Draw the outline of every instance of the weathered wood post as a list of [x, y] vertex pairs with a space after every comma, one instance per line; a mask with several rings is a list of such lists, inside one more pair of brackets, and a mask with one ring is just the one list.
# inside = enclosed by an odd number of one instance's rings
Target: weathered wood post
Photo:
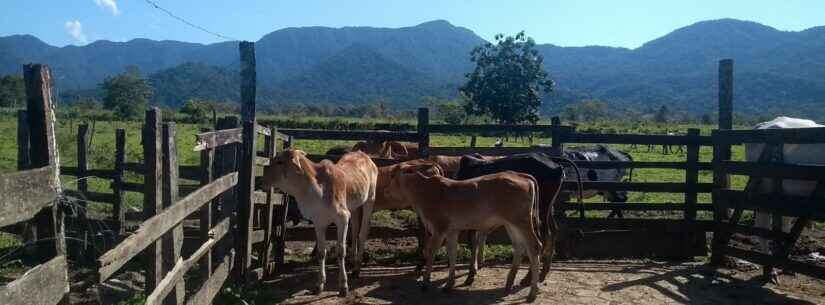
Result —
[[[26, 111], [29, 135], [29, 160], [31, 169], [54, 165], [56, 178], [59, 179], [59, 160], [55, 135], [55, 120], [54, 106], [52, 98], [52, 83], [51, 72], [47, 65], [33, 64], [24, 65], [24, 79], [26, 90], [27, 107]], [[62, 237], [62, 213], [57, 206], [43, 210], [35, 216], [33, 221], [36, 225], [36, 235], [35, 240], [46, 240], [39, 244], [38, 254], [48, 258], [60, 254], [65, 254], [65, 242]]]
[[[176, 126], [174, 122], [163, 123], [162, 138], [163, 161], [162, 164], [162, 192], [163, 208], [167, 209], [173, 205], [178, 201], [179, 188], [178, 183], [179, 171], [177, 159], [176, 134]], [[183, 229], [182, 224], [178, 224], [170, 232], [165, 234], [163, 238], [163, 263], [164, 267], [162, 277], [173, 269], [181, 256], [183, 240]], [[185, 289], [185, 281], [182, 279], [177, 282], [175, 287], [166, 298], [164, 303], [168, 305], [180, 305], [184, 303]]]
[[126, 131], [122, 128], [118, 128], [116, 131], [115, 156], [115, 165], [114, 163], [115, 174], [113, 178], [112, 186], [114, 193], [114, 205], [113, 207], [114, 217], [117, 223], [118, 229], [118, 235], [125, 235], [125, 216], [126, 212], [124, 187], [125, 179], [126, 149]]
[[[287, 228], [287, 218], [290, 200], [294, 200], [290, 196], [283, 194], [282, 204], [276, 207], [275, 213], [276, 221], [278, 222], [277, 233], [275, 244], [275, 268], [277, 272], [283, 268], [285, 260], [285, 239]], [[285, 139], [284, 138], [283, 149], [285, 150], [291, 148], [293, 141], [292, 135]]]
[[429, 108], [423, 107], [418, 109], [418, 122], [417, 129], [419, 138], [418, 143], [419, 149], [419, 153], [422, 158], [426, 158], [429, 157], [429, 145], [430, 141], [429, 126]]
[[[214, 220], [213, 210], [219, 203], [219, 199], [217, 198], [203, 205], [199, 212], [199, 234], [200, 240], [204, 243], [210, 239], [210, 231], [213, 225], [213, 218]], [[211, 148], [200, 151], [200, 167], [201, 177], [200, 182], [201, 186], [209, 185], [215, 178], [214, 174], [216, 165], [214, 164], [215, 154], [215, 150]], [[209, 278], [212, 273], [213, 262], [212, 255], [212, 249], [209, 249], [199, 263], [199, 271], [201, 278]]]
[[[719, 70], [718, 107], [719, 111], [718, 118], [718, 129], [723, 130], [728, 130], [732, 129], [733, 99], [733, 59], [724, 59], [719, 62]], [[720, 161], [731, 159], [731, 145], [714, 143], [714, 159], [715, 167]], [[724, 241], [715, 233], [712, 242], [713, 251], [711, 260], [711, 264], [716, 265], [721, 265], [725, 259], [720, 250], [724, 245], [720, 244]], [[722, 220], [730, 218], [727, 209], [720, 206], [714, 192], [713, 200], [714, 205], [714, 220], [720, 225]], [[730, 188], [730, 176], [726, 174], [721, 174], [714, 172], [713, 181], [715, 190]]]
[[705, 238], [704, 231], [700, 232], [695, 229], [696, 209], [698, 194], [697, 186], [698, 184], [698, 173], [699, 151], [700, 147], [699, 143], [700, 131], [699, 129], [692, 128], [687, 130], [687, 146], [686, 159], [685, 182], [685, 208], [684, 213], [685, 225], [692, 228], [687, 234], [684, 245], [685, 253], [689, 253], [697, 238]]
[[[84, 123], [78, 125], [76, 142], [77, 146], [77, 190], [84, 196], [86, 196], [88, 189], [88, 174], [87, 149], [89, 141], [88, 130], [89, 125]], [[86, 215], [86, 210], [87, 204], [85, 200], [80, 200], [79, 205], [81, 206], [80, 215]]]
[[20, 171], [30, 168], [30, 151], [29, 144], [30, 136], [27, 111], [23, 110], [19, 110], [17, 113], [17, 140], [18, 148], [17, 157], [18, 155], [17, 164], [17, 169]]
[[477, 137], [476, 135], [472, 135], [470, 139], [470, 147], [476, 147], [477, 141]]
[[[264, 189], [266, 196], [266, 201], [263, 213], [263, 217], [264, 239], [260, 256], [262, 261], [263, 271], [263, 276], [265, 277], [269, 276], [272, 272], [271, 264], [272, 260], [273, 232], [273, 217], [277, 194], [274, 193], [272, 188]], [[274, 157], [276, 153], [277, 135], [277, 129], [274, 127], [270, 127], [270, 136], [265, 136], [264, 155], [268, 160]]]
[[254, 43], [244, 41], [239, 44], [241, 63], [240, 73], [241, 77], [240, 89], [241, 93], [241, 117], [243, 130], [242, 139], [242, 153], [239, 174], [238, 193], [239, 197], [238, 208], [238, 222], [241, 233], [241, 238], [239, 246], [242, 259], [241, 272], [245, 276], [251, 267], [252, 241], [251, 234], [253, 224], [252, 220], [254, 207], [254, 187], [256, 148], [255, 142], [256, 138], [255, 127], [256, 123], [255, 114], [256, 82], [256, 64]]
[[[163, 210], [162, 185], [162, 125], [161, 127], [162, 118], [160, 109], [155, 106], [146, 111], [142, 137], [144, 161], [144, 194], [143, 215], [144, 219], [148, 219]], [[161, 281], [164, 275], [163, 268], [162, 243], [156, 241], [149, 246], [143, 252], [146, 257], [146, 278], [144, 290], [146, 295], [150, 295]]]
[[[216, 149], [214, 162], [215, 166], [214, 172], [214, 177], [221, 177], [227, 174], [238, 170], [238, 152], [239, 144], [234, 143], [221, 146]], [[221, 214], [221, 218], [229, 218], [231, 226], [233, 228], [237, 225], [237, 219], [234, 214], [237, 209], [237, 195], [236, 188], [231, 188], [219, 196], [219, 207]], [[233, 229], [229, 236], [225, 237], [223, 241], [219, 243], [213, 254], [219, 261], [228, 255], [235, 242], [239, 240], [238, 231]], [[240, 123], [237, 117], [233, 116], [228, 116], [219, 120], [216, 129], [220, 130], [238, 128]], [[236, 255], [236, 259], [240, 259], [240, 255]]]
[[563, 152], [563, 139], [560, 116], [555, 116], [551, 118], [551, 155], [557, 156], [561, 156]]

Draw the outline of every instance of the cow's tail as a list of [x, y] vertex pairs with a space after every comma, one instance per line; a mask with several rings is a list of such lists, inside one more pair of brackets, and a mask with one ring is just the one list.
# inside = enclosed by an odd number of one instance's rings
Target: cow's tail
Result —
[[542, 255], [547, 255], [550, 249], [552, 249], [552, 244], [553, 240], [551, 239], [553, 231], [550, 231], [549, 228], [555, 226], [555, 221], [552, 219], [546, 223], [548, 227], [548, 231], [542, 233], [542, 215], [540, 215], [541, 207], [540, 189], [537, 180], [531, 175], [526, 175], [531, 182], [532, 206], [533, 213], [532, 213], [532, 220], [534, 223], [534, 232], [536, 232], [538, 237], [544, 236], [542, 248]]
[[[561, 157], [551, 157], [551, 160], [558, 163], [565, 163], [570, 165], [575, 171], [578, 191], [577, 194], [577, 202], [579, 209], [579, 213], [580, 219], [584, 220], [585, 214], [583, 199], [583, 184], [579, 168], [574, 162], [567, 158]], [[563, 186], [564, 179], [562, 179], [562, 184]]]

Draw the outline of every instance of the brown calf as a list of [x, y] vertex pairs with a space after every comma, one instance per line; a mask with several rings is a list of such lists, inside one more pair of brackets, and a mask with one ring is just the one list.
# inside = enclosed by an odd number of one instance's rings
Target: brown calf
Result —
[[347, 230], [351, 215], [353, 219], [353, 232], [357, 232], [353, 238], [355, 258], [354, 275], [358, 272], [366, 238], [366, 231], [358, 228], [365, 227], [370, 217], [358, 217], [352, 210], [363, 208], [366, 215], [370, 215], [375, 201], [378, 169], [369, 156], [361, 152], [346, 153], [336, 164], [326, 159], [316, 164], [306, 158], [306, 152], [291, 149], [285, 151], [272, 159], [264, 171], [263, 188], [275, 187], [294, 197], [302, 214], [313, 222], [316, 234], [320, 268], [317, 286], [317, 294], [323, 291], [326, 276], [325, 269], [326, 247], [326, 229], [333, 222], [337, 229], [337, 237], [339, 272], [339, 295], [346, 297], [348, 290], [345, 262]]
[[[534, 230], [534, 223], [539, 221], [537, 215], [538, 204], [537, 183], [530, 175], [510, 171], [493, 174], [467, 180], [459, 181], [439, 176], [427, 177], [407, 167], [399, 167], [393, 171], [392, 179], [386, 192], [394, 200], [408, 202], [422, 219], [427, 230], [431, 235], [425, 246], [426, 269], [423, 278], [423, 288], [429, 287], [434, 253], [446, 239], [449, 259], [449, 273], [445, 290], [452, 289], [455, 283], [455, 266], [458, 237], [461, 230], [477, 230], [484, 235], [501, 226], [505, 226], [513, 244], [513, 264], [507, 278], [505, 291], [511, 291], [518, 268], [525, 252], [530, 260], [531, 288], [528, 298], [529, 302], [535, 301], [538, 291], [538, 263], [542, 245]], [[472, 268], [478, 267], [474, 263]]]

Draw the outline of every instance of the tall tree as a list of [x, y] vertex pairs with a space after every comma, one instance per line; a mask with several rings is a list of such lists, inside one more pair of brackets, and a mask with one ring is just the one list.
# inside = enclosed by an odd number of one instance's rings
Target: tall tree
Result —
[[15, 75], [7, 75], [0, 78], [0, 107], [16, 107], [24, 105], [25, 97], [25, 87], [23, 78]]
[[538, 109], [541, 104], [541, 95], [552, 91], [554, 84], [542, 67], [543, 57], [535, 48], [535, 42], [522, 31], [515, 35], [506, 37], [501, 34], [495, 35], [495, 44], [487, 43], [473, 49], [471, 53], [471, 60], [477, 65], [471, 73], [466, 74], [467, 82], [459, 89], [470, 101], [465, 105], [465, 109], [469, 115], [487, 115], [494, 119], [501, 124], [513, 124], [525, 122], [534, 123], [538, 121]]
[[104, 94], [103, 101], [103, 105], [105, 109], [113, 111], [122, 118], [134, 118], [139, 116], [147, 106], [150, 99], [153, 93], [153, 89], [147, 81], [142, 76], [139, 70], [133, 66], [129, 66], [127, 71], [118, 75], [112, 77], [108, 77], [99, 85]]

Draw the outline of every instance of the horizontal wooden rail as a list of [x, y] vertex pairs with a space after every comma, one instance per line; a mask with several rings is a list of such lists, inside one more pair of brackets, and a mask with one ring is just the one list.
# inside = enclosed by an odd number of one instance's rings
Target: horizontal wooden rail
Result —
[[126, 162], [125, 164], [124, 162], [124, 169], [135, 173], [143, 174], [145, 170], [145, 167], [143, 163], [130, 162]]
[[48, 206], [58, 197], [60, 190], [60, 186], [56, 174], [56, 169], [52, 166], [46, 166], [46, 167], [0, 175], [0, 227], [2, 227], [21, 222], [33, 218], [39, 211]]
[[778, 129], [740, 130], [712, 130], [713, 142], [718, 144], [733, 145], [748, 143], [773, 143], [796, 144], [810, 144], [825, 143], [825, 127], [817, 128], [800, 128]]
[[28, 271], [18, 279], [4, 286], [0, 286], [0, 299], [3, 305], [56, 305], [69, 291], [69, 287], [67, 270], [68, 266], [65, 256], [60, 255], [43, 264], [36, 266]]
[[479, 154], [495, 156], [500, 155], [509, 155], [536, 152], [550, 152], [550, 147], [541, 147], [535, 146], [533, 147], [430, 147], [430, 155], [459, 156], [477, 153]]
[[[583, 205], [585, 210], [617, 210], [640, 211], [684, 211], [687, 207], [682, 203], [586, 203]], [[556, 206], [560, 210], [577, 210], [581, 207], [576, 203], [563, 203]], [[696, 209], [702, 211], [713, 211], [714, 208], [712, 204], [707, 204], [701, 203], [696, 205]]]
[[[335, 162], [339, 160], [341, 156], [337, 155], [307, 155], [307, 158], [314, 162], [319, 162], [323, 160], [329, 160]], [[378, 166], [387, 166], [396, 164], [402, 162], [398, 160], [393, 159], [379, 158], [372, 158], [372, 161]]]
[[98, 271], [99, 275], [99, 281], [105, 281], [136, 255], [178, 224], [189, 215], [196, 211], [203, 205], [237, 184], [238, 180], [238, 173], [230, 173], [195, 191], [166, 209], [143, 222], [135, 232], [114, 248], [103, 254], [98, 260], [100, 267]]
[[[553, 125], [495, 125], [491, 124], [479, 125], [468, 125], [446, 124], [436, 124], [432, 125], [428, 125], [429, 132], [434, 133], [521, 133], [530, 132], [551, 133], [553, 129]], [[566, 131], [572, 131], [575, 129], [570, 126], [559, 126], [558, 129]]]
[[[658, 193], [684, 193], [687, 189], [686, 183], [668, 182], [582, 182], [584, 190], [592, 189], [594, 190], [617, 191], [645, 192]], [[712, 191], [712, 183], [698, 183], [694, 185], [698, 193], [708, 193]], [[577, 191], [578, 187], [576, 182], [568, 180], [564, 180], [563, 189], [566, 190]]]
[[293, 137], [294, 139], [323, 140], [351, 140], [362, 141], [366, 140], [385, 141], [398, 141], [415, 142], [419, 140], [419, 134], [412, 132], [395, 132], [373, 131], [341, 131], [305, 129], [279, 129], [279, 131]]
[[199, 151], [207, 149], [213, 149], [225, 145], [235, 143], [242, 143], [242, 132], [243, 128], [226, 129], [201, 133], [196, 135], [196, 143], [192, 151]]
[[[106, 169], [87, 169], [85, 173], [86, 176], [90, 176], [95, 177], [106, 179], [111, 179], [118, 173], [114, 170]], [[60, 174], [63, 175], [74, 176], [78, 176], [79, 172], [77, 167], [69, 166], [60, 166]]]
[[571, 228], [591, 230], [649, 230], [659, 232], [712, 232], [716, 229], [715, 222], [708, 220], [696, 220], [692, 221], [681, 219], [652, 219], [630, 218], [587, 218], [583, 219], [575, 218], [566, 218], [562, 219], [558, 219], [559, 223], [563, 223]]
[[734, 175], [762, 176], [768, 178], [783, 178], [788, 179], [811, 180], [825, 179], [825, 165], [804, 165], [782, 164], [771, 164], [751, 162], [731, 161], [721, 161], [717, 167], [716, 171]]
[[618, 144], [639, 144], [644, 145], [648, 144], [655, 145], [686, 145], [691, 144], [694, 140], [698, 145], [711, 146], [712, 144], [711, 137], [707, 136], [694, 137], [683, 135], [655, 135], [633, 134], [606, 134], [584, 133], [571, 133], [565, 135], [563, 139], [564, 143], [587, 143]]
[[[573, 161], [580, 168], [602, 169], [625, 168], [645, 168], [668, 169], [686, 169], [690, 163], [684, 162], [653, 161], [632, 161], [628, 162], [622, 161]], [[712, 170], [712, 163], [708, 162], [698, 162], [697, 166], [699, 170]]]
[[753, 210], [778, 214], [783, 216], [802, 217], [809, 217], [816, 220], [821, 221], [825, 220], [825, 202], [821, 199], [814, 199], [807, 197], [784, 195], [768, 194], [750, 193], [745, 191], [731, 190], [715, 190], [713, 195], [715, 203], [721, 207], [726, 207], [730, 208], [741, 207], [747, 210]]

